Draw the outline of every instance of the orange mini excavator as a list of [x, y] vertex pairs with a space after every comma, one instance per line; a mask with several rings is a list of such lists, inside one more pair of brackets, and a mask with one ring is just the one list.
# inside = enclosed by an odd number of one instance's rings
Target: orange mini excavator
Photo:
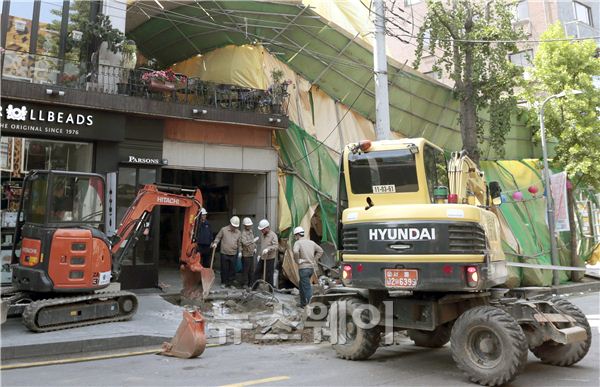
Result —
[[104, 219], [106, 215], [105, 179], [102, 175], [59, 171], [31, 171], [24, 180], [22, 197], [17, 220], [12, 261], [12, 287], [2, 292], [4, 310], [11, 314], [22, 314], [24, 324], [32, 331], [41, 332], [130, 319], [137, 310], [138, 300], [135, 294], [126, 291], [98, 292], [114, 281], [118, 281], [122, 262], [140, 237], [148, 234], [152, 210], [157, 206], [174, 206], [186, 208], [185, 212], [180, 260], [185, 289], [188, 296], [192, 293], [199, 295], [199, 285], [209, 288], [214, 280], [214, 272], [200, 265], [200, 255], [196, 250], [195, 229], [202, 205], [201, 191], [154, 185], [145, 185], [126, 212], [115, 234], [109, 238], [106, 234]]

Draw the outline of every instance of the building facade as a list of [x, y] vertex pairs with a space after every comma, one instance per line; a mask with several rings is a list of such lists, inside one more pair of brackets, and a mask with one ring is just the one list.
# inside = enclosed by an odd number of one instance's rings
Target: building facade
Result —
[[[288, 118], [261, 101], [262, 90], [239, 90], [231, 85], [214, 85], [182, 77], [171, 87], [156, 87], [143, 76], [153, 71], [139, 54], [135, 66], [125, 66], [122, 53], [113, 53], [104, 43], [87, 40], [84, 20], [92, 24], [99, 15], [107, 15], [113, 29], [126, 31], [126, 1], [44, 1], [4, 1], [1, 10], [2, 81], [1, 88], [1, 169], [3, 189], [2, 206], [2, 257], [5, 264], [13, 244], [12, 235], [24, 176], [32, 169], [50, 169], [107, 174], [116, 173], [116, 203], [112, 227], [116, 227], [141, 186], [148, 183], [171, 184], [202, 189], [206, 209], [215, 232], [234, 215], [258, 220], [266, 218], [277, 224], [277, 153], [271, 142], [273, 130], [285, 130]], [[123, 288], [147, 288], [159, 285], [161, 269], [178, 267], [183, 211], [162, 206], [154, 210], [150, 235], [139, 243], [124, 263], [121, 279]]]

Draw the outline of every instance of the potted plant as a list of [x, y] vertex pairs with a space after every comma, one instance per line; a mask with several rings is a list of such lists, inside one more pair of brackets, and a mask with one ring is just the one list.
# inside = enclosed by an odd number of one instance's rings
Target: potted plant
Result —
[[142, 80], [147, 83], [149, 91], [160, 92], [170, 92], [174, 91], [179, 88], [187, 81], [187, 77], [185, 75], [175, 74], [171, 68], [166, 70], [159, 70], [148, 72], [142, 75]]
[[287, 96], [288, 98], [287, 87], [291, 84], [291, 80], [282, 80], [284, 75], [283, 71], [279, 69], [275, 69], [271, 71], [271, 76], [273, 80], [273, 84], [268, 88], [268, 93], [271, 97], [272, 112], [275, 114], [282, 114], [282, 106]]
[[128, 86], [130, 71], [134, 69], [137, 61], [137, 54], [136, 56], [137, 48], [135, 42], [132, 40], [125, 40], [121, 46], [121, 68], [122, 66], [121, 82], [117, 83], [118, 93], [127, 95], [129, 90], [128, 91]]

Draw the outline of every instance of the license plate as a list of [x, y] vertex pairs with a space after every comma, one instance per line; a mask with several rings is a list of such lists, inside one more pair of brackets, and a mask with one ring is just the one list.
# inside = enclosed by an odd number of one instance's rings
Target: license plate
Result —
[[412, 288], [416, 287], [418, 280], [418, 270], [391, 269], [384, 269], [385, 282], [385, 286], [389, 288]]

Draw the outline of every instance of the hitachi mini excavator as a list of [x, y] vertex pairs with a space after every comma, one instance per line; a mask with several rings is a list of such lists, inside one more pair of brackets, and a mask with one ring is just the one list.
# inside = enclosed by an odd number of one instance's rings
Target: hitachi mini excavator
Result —
[[31, 171], [24, 180], [22, 197], [18, 215], [12, 261], [12, 288], [2, 291], [3, 306], [11, 314], [22, 314], [24, 324], [32, 331], [41, 332], [130, 319], [138, 308], [138, 298], [128, 291], [98, 292], [119, 279], [122, 262], [140, 237], [148, 234], [152, 210], [157, 206], [174, 206], [186, 208], [185, 212], [180, 260], [185, 285], [202, 283], [209, 288], [215, 278], [212, 270], [201, 266], [194, 238], [195, 227], [202, 205], [201, 191], [153, 185], [144, 186], [126, 212], [114, 236], [108, 238], [104, 230], [105, 204], [105, 182], [103, 176], [96, 174], [55, 171]]

